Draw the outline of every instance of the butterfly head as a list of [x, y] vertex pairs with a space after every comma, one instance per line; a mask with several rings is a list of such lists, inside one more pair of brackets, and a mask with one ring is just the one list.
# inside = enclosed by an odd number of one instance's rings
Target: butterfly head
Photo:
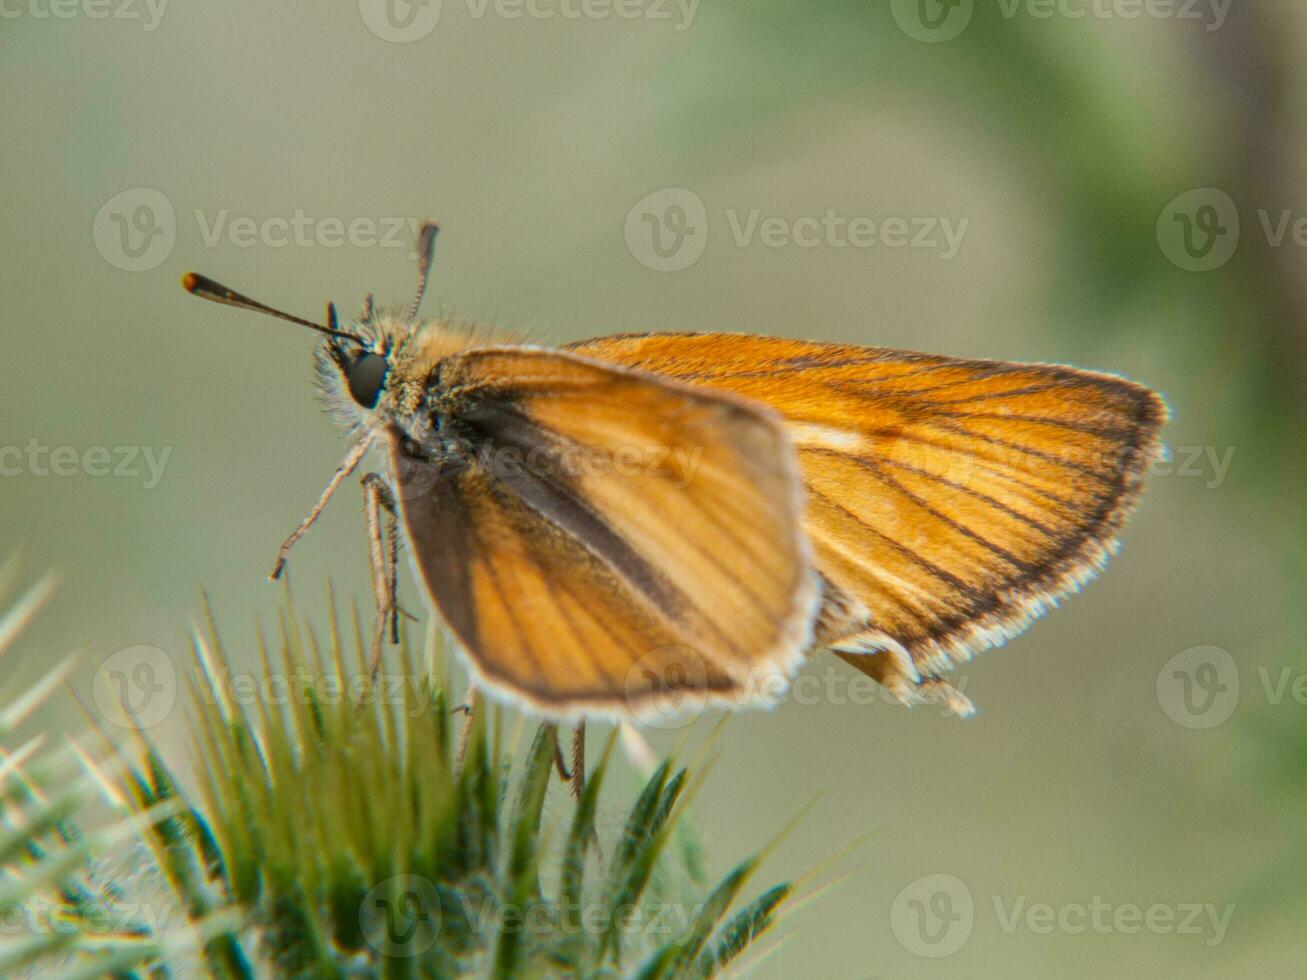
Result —
[[411, 341], [415, 327], [398, 316], [366, 309], [363, 318], [347, 325], [348, 337], [336, 335], [324, 337], [315, 354], [315, 371], [319, 393], [330, 414], [349, 428], [366, 428], [378, 422], [378, 415], [393, 415], [401, 393], [409, 387], [404, 381], [412, 372]]
[[347, 353], [338, 349], [336, 353], [341, 359], [340, 365], [349, 394], [356, 404], [365, 409], [372, 409], [376, 407], [390, 370], [390, 363], [386, 354], [363, 349], [354, 353]]
[[263, 304], [193, 272], [181, 277], [184, 289], [203, 298], [269, 315], [312, 329], [324, 336], [315, 356], [318, 386], [330, 412], [351, 428], [372, 427], [378, 412], [391, 416], [414, 409], [414, 397], [437, 356], [452, 345], [439, 321], [423, 324], [417, 322], [417, 311], [426, 287], [438, 227], [431, 221], [421, 227], [418, 244], [419, 278], [417, 292], [406, 311], [376, 311], [369, 295], [357, 320], [341, 325], [334, 304], [328, 304], [325, 322], [316, 323]]

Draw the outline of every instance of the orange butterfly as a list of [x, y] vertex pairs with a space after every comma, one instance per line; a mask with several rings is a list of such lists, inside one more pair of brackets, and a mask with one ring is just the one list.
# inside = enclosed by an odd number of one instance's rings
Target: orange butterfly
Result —
[[1011, 636], [1103, 567], [1155, 454], [1166, 409], [1158, 394], [1121, 378], [1063, 367], [961, 359], [885, 349], [729, 334], [646, 334], [599, 338], [556, 349], [502, 342], [446, 320], [417, 321], [437, 229], [422, 231], [419, 290], [406, 312], [375, 311], [369, 298], [359, 319], [342, 330], [330, 305], [325, 326], [281, 313], [191, 273], [182, 282], [195, 295], [289, 319], [327, 335], [318, 350], [319, 383], [357, 440], [317, 505], [283, 547], [274, 578], [290, 549], [373, 445], [385, 451], [389, 477], [364, 477], [378, 618], [373, 647], [374, 670], [388, 620], [396, 632], [395, 557], [401, 519], [421, 582], [488, 691], [551, 715], [637, 716], [647, 702], [672, 694], [687, 703], [752, 704], [769, 685], [783, 685], [811, 652], [830, 651], [871, 676], [906, 704], [934, 699], [965, 715], [972, 704], [942, 678], [954, 664]]

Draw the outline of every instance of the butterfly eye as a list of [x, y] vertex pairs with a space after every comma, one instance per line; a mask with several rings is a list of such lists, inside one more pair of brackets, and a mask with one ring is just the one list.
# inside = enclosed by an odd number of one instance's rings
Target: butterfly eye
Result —
[[347, 386], [352, 397], [362, 407], [371, 409], [376, 405], [390, 365], [386, 357], [373, 353], [364, 353], [353, 360], [345, 370]]

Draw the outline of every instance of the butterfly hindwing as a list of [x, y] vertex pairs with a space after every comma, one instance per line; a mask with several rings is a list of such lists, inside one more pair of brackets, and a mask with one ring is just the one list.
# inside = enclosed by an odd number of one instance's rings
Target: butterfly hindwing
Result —
[[[1120, 378], [1063, 367], [958, 359], [886, 349], [725, 334], [653, 334], [600, 338], [568, 348], [593, 357], [758, 400], [782, 414], [797, 451], [808, 499], [805, 523], [827, 589], [816, 639], [882, 680], [921, 680], [1018, 631], [1058, 597], [1092, 577], [1115, 547], [1115, 535], [1138, 496], [1143, 474], [1154, 455], [1166, 407], [1154, 392]], [[889, 649], [900, 658], [861, 656]]]

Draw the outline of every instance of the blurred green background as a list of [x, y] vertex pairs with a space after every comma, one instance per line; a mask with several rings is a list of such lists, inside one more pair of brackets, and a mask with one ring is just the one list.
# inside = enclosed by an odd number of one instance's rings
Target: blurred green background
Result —
[[[4, 671], [27, 679], [71, 649], [83, 654], [75, 687], [92, 704], [96, 666], [121, 649], [151, 645], [184, 663], [203, 586], [229, 635], [249, 639], [251, 614], [274, 618], [280, 592], [262, 581], [277, 545], [315, 498], [345, 447], [313, 399], [306, 333], [190, 300], [176, 284], [188, 268], [310, 317], [330, 298], [352, 311], [365, 292], [403, 303], [414, 282], [408, 221], [434, 215], [443, 225], [431, 295], [445, 311], [526, 331], [543, 342], [646, 329], [732, 329], [1004, 359], [1066, 362], [1126, 374], [1168, 395], [1172, 461], [1158, 468], [1109, 574], [1023, 636], [959, 672], [980, 713], [965, 723], [849, 688], [843, 665], [813, 663], [814, 695], [732, 720], [698, 810], [712, 869], [720, 872], [761, 844], [818, 792], [824, 795], [762, 873], [766, 881], [802, 873], [848, 839], [875, 830], [856, 856], [861, 868], [786, 917], [754, 977], [1283, 976], [1302, 971], [1303, 767], [1307, 762], [1303, 585], [1307, 362], [1307, 186], [1303, 173], [1307, 11], [1300, 4], [1122, 0], [700, 3], [459, 0], [322, 4], [80, 2], [5, 0], [0, 28], [3, 319], [0, 546], [64, 576], [59, 596]], [[329, 576], [343, 594], [368, 601], [360, 496], [353, 482], [291, 561], [298, 600], [320, 611]], [[860, 248], [824, 232], [742, 240], [748, 222], [825, 217], [868, 218], [891, 239]], [[184, 769], [186, 720], [172, 711], [154, 732]], [[933, 231], [896, 245], [888, 218]], [[35, 725], [76, 725], [68, 702]], [[1204, 909], [1231, 905], [1228, 927], [1218, 933]], [[45, 464], [28, 451], [74, 447]]]

